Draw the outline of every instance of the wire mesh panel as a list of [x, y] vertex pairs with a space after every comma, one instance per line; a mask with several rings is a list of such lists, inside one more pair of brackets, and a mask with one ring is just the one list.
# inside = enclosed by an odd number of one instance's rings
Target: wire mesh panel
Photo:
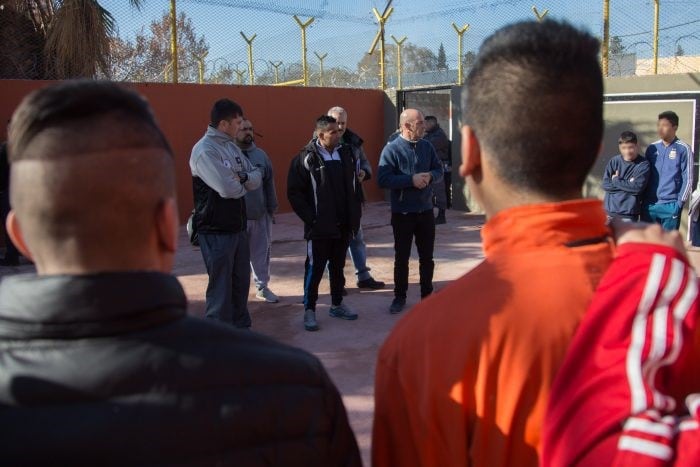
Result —
[[610, 76], [700, 72], [700, 3], [696, 0], [619, 0], [574, 2], [566, 0], [363, 0], [343, 1], [309, 0], [0, 0], [0, 78], [51, 79], [90, 77], [139, 82], [183, 82], [350, 87], [397, 87], [404, 88], [452, 84], [464, 79], [484, 38], [506, 24], [523, 20], [563, 19], [604, 37], [606, 2], [609, 8], [609, 35], [607, 69]]

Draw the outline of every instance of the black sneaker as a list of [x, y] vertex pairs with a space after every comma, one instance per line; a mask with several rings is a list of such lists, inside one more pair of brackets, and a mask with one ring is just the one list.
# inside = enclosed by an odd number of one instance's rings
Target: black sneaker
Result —
[[406, 303], [406, 299], [405, 298], [395, 297], [392, 302], [390, 306], [389, 310], [391, 314], [396, 314], [400, 313], [403, 309]]
[[375, 290], [382, 289], [385, 287], [385, 283], [381, 281], [377, 281], [371, 277], [370, 278], [363, 280], [357, 282], [357, 287], [362, 289], [363, 288]]
[[441, 225], [446, 224], [446, 218], [444, 214], [442, 214], [435, 217], [435, 224], [437, 225]]

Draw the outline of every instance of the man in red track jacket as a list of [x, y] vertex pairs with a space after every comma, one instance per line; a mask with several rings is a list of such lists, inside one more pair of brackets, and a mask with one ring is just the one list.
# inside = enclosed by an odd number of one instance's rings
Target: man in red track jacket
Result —
[[[599, 285], [592, 303], [576, 333], [552, 387], [543, 434], [543, 466], [700, 466], [700, 370], [700, 317], [698, 297], [698, 280], [685, 255], [680, 237], [676, 234], [662, 234], [659, 227], [649, 227], [647, 231], [637, 231], [621, 237], [616, 258]], [[654, 235], [664, 238], [669, 246], [646, 243]]]

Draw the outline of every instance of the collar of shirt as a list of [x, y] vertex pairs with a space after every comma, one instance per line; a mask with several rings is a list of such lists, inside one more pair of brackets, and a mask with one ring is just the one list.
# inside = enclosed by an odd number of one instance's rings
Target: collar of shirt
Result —
[[605, 225], [606, 217], [600, 200], [583, 199], [553, 203], [544, 203], [519, 206], [503, 210], [488, 220], [482, 231], [483, 246], [486, 256], [521, 252], [538, 248], [558, 246], [565, 247], [567, 244], [601, 238], [610, 233]]
[[339, 145], [335, 147], [331, 153], [316, 139], [316, 145], [319, 151], [319, 153], [325, 161], [334, 160], [340, 161], [341, 159], [338, 149], [341, 147]]

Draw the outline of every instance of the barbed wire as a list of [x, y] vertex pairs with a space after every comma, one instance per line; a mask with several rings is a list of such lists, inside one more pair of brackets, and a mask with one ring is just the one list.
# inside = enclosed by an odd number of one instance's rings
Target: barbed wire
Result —
[[[380, 29], [373, 10], [385, 11], [387, 0], [356, 0], [349, 2], [322, 0], [177, 0], [177, 80], [183, 82], [275, 85], [290, 83], [313, 86], [380, 87], [379, 46], [371, 56], [367, 53]], [[410, 0], [394, 0], [385, 23], [384, 66], [386, 85], [404, 87], [440, 85], [459, 82], [459, 67], [466, 75], [482, 40], [497, 29], [510, 22], [536, 19], [534, 12], [547, 18], [563, 19], [587, 29], [598, 36], [603, 36], [603, 15], [601, 1], [595, 4], [562, 0], [434, 0], [429, 3]], [[96, 0], [108, 12], [114, 27], [110, 36], [108, 57], [83, 57], [93, 62], [77, 69], [92, 71], [92, 76], [127, 81], [173, 81], [173, 58], [171, 52], [170, 2], [165, 0], [146, 0], [138, 12], [119, 0]], [[71, 77], [57, 74], [55, 64], [61, 57], [46, 55], [44, 44], [52, 29], [61, 27], [56, 16], [37, 17], [30, 5], [51, 6], [55, 14], [64, 4], [55, 0], [6, 0], [0, 8], [0, 78], [55, 79]], [[610, 0], [610, 31], [609, 76], [622, 76], [652, 73], [654, 0]], [[696, 1], [678, 0], [661, 0], [659, 35], [658, 74], [700, 72], [700, 12]], [[406, 37], [401, 46], [401, 65], [397, 59], [397, 38]], [[463, 50], [458, 52], [458, 35], [462, 28]]]

